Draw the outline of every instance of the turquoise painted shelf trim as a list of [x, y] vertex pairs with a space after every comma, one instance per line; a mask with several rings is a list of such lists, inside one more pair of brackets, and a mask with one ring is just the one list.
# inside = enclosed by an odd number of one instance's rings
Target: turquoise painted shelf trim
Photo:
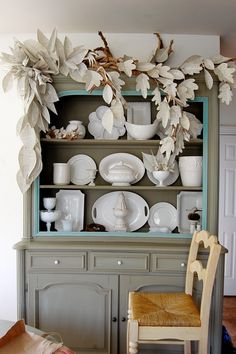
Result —
[[[147, 232], [133, 232], [119, 233], [101, 232], [97, 233], [85, 232], [70, 232], [70, 233], [54, 231], [52, 232], [40, 231], [39, 223], [40, 199], [40, 180], [41, 179], [37, 178], [34, 183], [34, 216], [33, 233], [34, 237], [41, 236], [47, 237], [51, 236], [74, 237], [84, 237], [82, 236], [91, 237], [97, 236], [108, 237], [135, 237], [139, 238], [144, 237], [162, 237], [185, 238], [190, 238], [193, 236], [190, 234], [176, 234], [172, 233], [168, 234], [158, 234]], [[203, 188], [202, 192], [203, 196], [202, 215], [202, 228], [207, 230], [207, 190], [208, 176], [207, 172], [208, 162], [208, 98], [199, 96], [192, 101], [193, 102], [203, 103]], [[75, 95], [89, 95], [102, 96], [102, 90], [94, 90], [91, 94], [85, 90], [71, 90], [67, 91], [62, 91], [58, 93], [59, 98], [60, 97]], [[140, 96], [140, 92], [133, 90], [129, 90], [121, 92], [125, 96]], [[147, 95], [151, 95], [151, 91], [149, 91]]]

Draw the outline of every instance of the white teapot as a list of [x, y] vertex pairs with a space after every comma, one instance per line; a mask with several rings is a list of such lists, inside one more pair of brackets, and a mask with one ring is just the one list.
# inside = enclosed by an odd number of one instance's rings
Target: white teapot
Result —
[[122, 161], [112, 165], [108, 168], [108, 173], [104, 173], [104, 174], [107, 179], [112, 185], [121, 186], [129, 186], [137, 177], [139, 172], [135, 172], [133, 168], [129, 165]]

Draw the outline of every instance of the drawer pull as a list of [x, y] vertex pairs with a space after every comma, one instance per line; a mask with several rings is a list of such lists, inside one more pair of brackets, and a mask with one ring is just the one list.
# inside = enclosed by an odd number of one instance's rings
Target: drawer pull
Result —
[[60, 261], [58, 260], [54, 260], [54, 264], [56, 265], [60, 264]]
[[123, 264], [124, 263], [120, 260], [118, 260], [117, 263], [119, 266]]
[[113, 317], [112, 320], [112, 322], [117, 322], [117, 318], [115, 317]]
[[126, 318], [124, 317], [122, 317], [121, 321], [124, 322], [126, 322]]
[[183, 261], [181, 264], [181, 267], [185, 267], [186, 265]]

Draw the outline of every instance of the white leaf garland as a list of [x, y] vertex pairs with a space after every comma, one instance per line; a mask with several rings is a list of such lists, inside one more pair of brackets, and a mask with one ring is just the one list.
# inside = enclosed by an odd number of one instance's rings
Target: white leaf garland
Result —
[[220, 85], [219, 92], [220, 92], [218, 96], [222, 102], [222, 103], [226, 103], [228, 106], [230, 102], [231, 102], [233, 94], [232, 95], [232, 91], [230, 85], [227, 83], [225, 83]]
[[220, 81], [228, 82], [229, 83], [233, 84], [234, 82], [233, 73], [234, 75], [235, 69], [236, 68], [232, 68], [228, 67], [227, 63], [222, 63], [216, 67], [214, 71], [215, 73], [218, 77]]
[[95, 71], [93, 70], [87, 70], [85, 75], [84, 77], [86, 89], [87, 91], [91, 90], [94, 86], [99, 87], [102, 80], [103, 79], [101, 75]]
[[118, 68], [121, 72], [125, 72], [125, 74], [129, 77], [133, 76], [132, 75], [132, 69], [133, 71], [136, 67], [137, 66], [133, 63], [133, 59], [128, 59], [128, 60], [120, 62], [119, 64], [118, 62]]
[[207, 88], [210, 89], [213, 87], [213, 79], [211, 75], [208, 70], [204, 69], [204, 75]]

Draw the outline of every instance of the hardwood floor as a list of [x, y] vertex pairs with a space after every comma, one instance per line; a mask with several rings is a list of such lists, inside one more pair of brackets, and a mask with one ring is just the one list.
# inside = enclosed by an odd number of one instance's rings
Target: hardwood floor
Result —
[[236, 296], [225, 296], [224, 299], [223, 319], [223, 323], [225, 326], [228, 332], [231, 337], [234, 347], [236, 347]]

